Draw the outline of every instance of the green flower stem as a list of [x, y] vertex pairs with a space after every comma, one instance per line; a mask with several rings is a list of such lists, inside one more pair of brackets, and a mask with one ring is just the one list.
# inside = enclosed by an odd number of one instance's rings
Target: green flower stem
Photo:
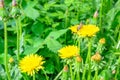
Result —
[[45, 69], [42, 69], [46, 78], [46, 80], [49, 80], [47, 75], [45, 71], [43, 70]]
[[96, 51], [100, 53], [102, 53], [102, 48], [103, 44], [98, 43], [98, 45]]
[[82, 80], [86, 80], [85, 76], [86, 72], [86, 65], [85, 65], [82, 77]]
[[89, 66], [88, 79], [89, 80], [90, 80], [91, 76], [91, 37], [88, 42], [88, 52], [87, 57], [85, 63], [84, 72], [83, 70], [82, 80], [85, 80], [86, 70], [86, 64], [90, 65]]
[[8, 66], [8, 48], [7, 35], [7, 24], [5, 20], [4, 23], [4, 58], [5, 64], [5, 68], [7, 75], [8, 80], [11, 80], [10, 74]]
[[64, 71], [63, 70], [62, 79], [63, 80], [68, 80], [68, 72]]
[[90, 37], [88, 44], [88, 57], [87, 61], [89, 65], [88, 78], [87, 80], [91, 80], [91, 41], [92, 39]]
[[73, 35], [74, 39], [74, 45], [77, 45], [78, 41], [78, 36], [75, 34]]
[[22, 27], [20, 22], [20, 18], [16, 19], [16, 25], [17, 37], [17, 55], [16, 53], [17, 57], [18, 62], [19, 62], [19, 58], [20, 50], [20, 44], [22, 32]]
[[74, 77], [72, 69], [72, 65], [70, 64], [69, 63], [70, 71], [71, 80], [74, 80]]
[[98, 68], [97, 67], [99, 66], [96, 66], [95, 74], [94, 79], [94, 80], [98, 80]]
[[76, 66], [77, 74], [77, 78], [75, 79], [80, 80], [80, 63], [78, 62], [76, 62]]
[[[79, 38], [78, 41], [78, 47], [80, 50], [81, 46], [81, 38]], [[80, 55], [80, 51], [79, 49], [79, 53]]]
[[20, 36], [20, 40], [21, 42], [22, 32], [22, 26], [21, 21], [19, 16], [19, 26], [20, 34], [19, 32]]
[[61, 70], [58, 74], [54, 79], [54, 80], [58, 80], [59, 76], [63, 73], [63, 70]]
[[35, 80], [35, 74], [33, 74], [33, 80]]
[[[76, 60], [76, 66], [77, 76], [77, 80], [80, 80], [80, 62], [77, 62]], [[77, 39], [78, 43], [78, 48], [80, 49], [81, 38], [80, 37]], [[79, 53], [77, 54], [80, 54], [80, 50]]]

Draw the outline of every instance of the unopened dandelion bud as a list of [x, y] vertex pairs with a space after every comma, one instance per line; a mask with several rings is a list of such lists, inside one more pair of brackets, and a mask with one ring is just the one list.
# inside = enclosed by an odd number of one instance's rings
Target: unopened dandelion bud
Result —
[[77, 62], [81, 62], [82, 60], [81, 56], [77, 56], [76, 59]]
[[64, 72], [68, 72], [68, 65], [65, 65], [63, 69]]
[[0, 0], [0, 8], [3, 8], [4, 6], [4, 0]]
[[94, 15], [92, 16], [95, 18], [99, 17], [98, 16], [98, 11], [95, 11]]
[[17, 4], [16, 0], [12, 0], [12, 4], [13, 8], [15, 6], [17, 6]]
[[13, 63], [14, 61], [15, 60], [11, 57], [9, 60], [9, 63]]
[[105, 38], [101, 38], [99, 41], [100, 44], [105, 44], [106, 41]]
[[17, 8], [17, 4], [16, 0], [12, 0], [12, 9], [10, 13], [10, 17], [11, 16], [15, 18], [19, 16], [18, 15], [20, 14], [20, 11], [18, 7]]
[[97, 51], [96, 54], [91, 57], [92, 60], [98, 62], [101, 60], [101, 56]]
[[0, 20], [4, 20], [3, 19], [6, 15], [6, 13], [4, 9], [4, 0], [0, 0]]

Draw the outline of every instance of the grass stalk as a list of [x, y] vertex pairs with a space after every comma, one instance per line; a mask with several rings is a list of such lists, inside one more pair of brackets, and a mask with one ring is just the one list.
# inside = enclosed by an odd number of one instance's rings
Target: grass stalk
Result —
[[54, 80], [58, 80], [58, 79], [63, 72], [63, 70], [61, 70], [58, 74], [54, 79]]
[[102, 16], [103, 4], [103, 0], [101, 0], [101, 4], [100, 11], [100, 21], [99, 25], [100, 27], [101, 33], [103, 33], [102, 30], [103, 32], [102, 27]]
[[[65, 14], [65, 24], [64, 28], [66, 29], [68, 25], [68, 9], [67, 7]], [[67, 33], [65, 33], [65, 45], [67, 42]]]

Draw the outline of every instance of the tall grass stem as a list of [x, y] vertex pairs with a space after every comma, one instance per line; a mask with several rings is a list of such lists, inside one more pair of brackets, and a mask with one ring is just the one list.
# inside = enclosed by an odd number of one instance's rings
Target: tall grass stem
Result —
[[58, 79], [63, 72], [63, 70], [61, 70], [58, 74], [54, 79], [54, 80], [58, 80]]

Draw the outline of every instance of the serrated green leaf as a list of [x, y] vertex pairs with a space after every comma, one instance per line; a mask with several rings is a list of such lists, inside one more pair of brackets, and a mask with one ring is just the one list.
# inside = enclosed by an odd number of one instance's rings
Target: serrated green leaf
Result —
[[43, 39], [36, 38], [34, 41], [33, 45], [29, 46], [26, 46], [25, 51], [23, 54], [27, 55], [28, 54], [35, 53], [41, 48], [43, 48]]
[[32, 1], [27, 1], [28, 8], [29, 7], [33, 7], [39, 2], [36, 0]]
[[54, 31], [49, 34], [45, 40], [46, 40], [50, 38], [57, 39], [62, 35], [67, 32], [68, 29], [61, 29], [63, 30]]
[[38, 10], [35, 9], [31, 7], [26, 7], [24, 11], [24, 12], [26, 15], [28, 17], [34, 20], [38, 17], [39, 17], [39, 13]]
[[[107, 17], [107, 21], [109, 25], [110, 26], [114, 23], [112, 23], [115, 18], [115, 17], [120, 10], [120, 6], [118, 5], [120, 5], [120, 1], [118, 0], [113, 8], [108, 11], [107, 15], [106, 19]], [[108, 27], [109, 30], [111, 27]]]
[[50, 50], [55, 53], [57, 53], [57, 52], [62, 46], [57, 40], [50, 38], [48, 39], [47, 39], [46, 43], [49, 50]]

